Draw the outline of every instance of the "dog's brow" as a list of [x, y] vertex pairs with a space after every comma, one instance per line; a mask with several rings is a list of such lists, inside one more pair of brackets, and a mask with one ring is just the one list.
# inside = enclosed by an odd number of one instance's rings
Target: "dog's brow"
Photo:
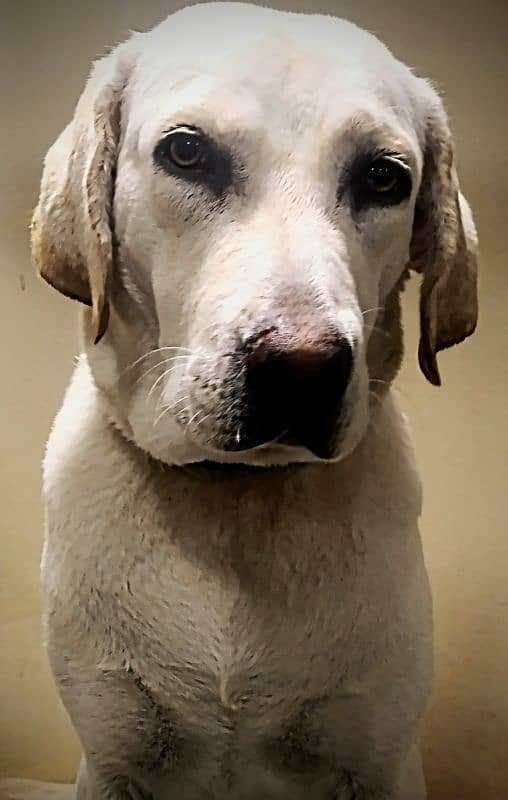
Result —
[[337, 147], [366, 152], [375, 151], [389, 153], [398, 157], [410, 166], [414, 164], [415, 158], [415, 143], [411, 132], [398, 122], [389, 111], [387, 112], [380, 109], [378, 114], [362, 110], [351, 115], [337, 123], [331, 136], [332, 143], [336, 143]]

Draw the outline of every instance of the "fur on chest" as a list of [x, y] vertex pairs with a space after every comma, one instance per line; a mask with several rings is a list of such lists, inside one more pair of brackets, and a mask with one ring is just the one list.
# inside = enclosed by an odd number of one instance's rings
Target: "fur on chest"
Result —
[[346, 676], [368, 670], [390, 623], [397, 582], [407, 573], [407, 554], [396, 552], [393, 531], [374, 539], [358, 513], [353, 524], [351, 512], [352, 499], [345, 486], [341, 504], [323, 502], [324, 479], [313, 491], [305, 486], [308, 477], [302, 468], [299, 475], [262, 474], [253, 483], [251, 474], [209, 474], [204, 470], [176, 471], [169, 483], [166, 475], [124, 494], [123, 506], [117, 501], [114, 519], [107, 513], [95, 517], [92, 506], [75, 505], [69, 522], [77, 527], [72, 542], [57, 550], [49, 537], [45, 570], [58, 584], [59, 601], [50, 623], [66, 635], [82, 639], [83, 657], [120, 668], [132, 667], [160, 696], [177, 697], [179, 705], [196, 704], [204, 716], [240, 709], [253, 726], [270, 714], [286, 718], [294, 706], [327, 692], [334, 692]]
[[368, 674], [381, 653], [397, 646], [397, 634], [412, 622], [399, 612], [401, 607], [410, 608], [414, 573], [420, 559], [420, 542], [413, 530], [419, 501], [401, 447], [384, 449], [373, 435], [348, 462], [330, 465], [304, 465], [278, 469], [165, 468], [149, 459], [103, 425], [96, 431], [75, 433], [79, 440], [59, 447], [58, 425], [46, 459], [47, 532], [43, 568], [49, 634], [61, 649], [78, 653], [80, 661], [119, 669], [131, 667], [162, 695], [204, 699], [199, 708], [243, 708], [246, 714], [262, 715], [277, 707], [284, 717], [296, 697], [302, 701], [335, 689], [344, 676]]

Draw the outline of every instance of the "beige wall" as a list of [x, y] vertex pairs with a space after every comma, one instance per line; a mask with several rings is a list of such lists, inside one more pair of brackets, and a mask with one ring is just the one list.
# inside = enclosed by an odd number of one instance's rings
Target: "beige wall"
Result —
[[[507, 481], [507, 438], [506, 434], [508, 267], [505, 254], [508, 184], [507, 139], [508, 5], [492, 0], [447, 3], [362, 0], [337, 3], [285, 2], [292, 10], [321, 9], [341, 14], [380, 34], [401, 58], [437, 82], [444, 92], [456, 137], [463, 185], [476, 212], [483, 250], [480, 327], [476, 336], [465, 345], [440, 356], [445, 388], [433, 389], [419, 375], [415, 364], [417, 287], [412, 284], [406, 296], [407, 359], [399, 384], [403, 403], [411, 417], [425, 485], [424, 544], [435, 597], [437, 660], [436, 690], [423, 732], [431, 800], [500, 800], [508, 795], [508, 653], [507, 610], [508, 537], [505, 532]], [[41, 545], [40, 461], [47, 432], [70, 372], [75, 348], [75, 309], [36, 281], [30, 269], [26, 228], [35, 199], [43, 153], [70, 116], [91, 60], [124, 36], [129, 28], [148, 28], [165, 14], [171, 4], [162, 0], [109, 0], [106, 6], [98, 0], [75, 4], [54, 0], [48, 4], [7, 3], [2, 7], [0, 161], [2, 174], [0, 260], [0, 338], [2, 377], [0, 428], [0, 534], [2, 538], [0, 570], [0, 773], [70, 780], [76, 765], [78, 746], [54, 691], [41, 645], [38, 564]]]

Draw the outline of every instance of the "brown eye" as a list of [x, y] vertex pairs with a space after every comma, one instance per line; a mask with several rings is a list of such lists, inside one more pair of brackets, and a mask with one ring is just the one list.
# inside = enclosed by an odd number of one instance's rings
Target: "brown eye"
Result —
[[219, 144], [205, 132], [198, 128], [181, 124], [168, 132], [157, 142], [152, 155], [154, 165], [157, 170], [174, 179], [198, 185], [209, 190], [218, 197], [223, 196], [228, 189], [232, 187], [234, 179], [234, 162], [231, 152]]
[[410, 196], [412, 184], [410, 169], [403, 161], [388, 155], [381, 155], [367, 160], [361, 159], [353, 166], [351, 174], [351, 195], [353, 207], [357, 212], [372, 207], [396, 206]]
[[167, 137], [166, 143], [167, 147], [167, 155], [170, 161], [176, 166], [181, 169], [191, 169], [201, 166], [204, 160], [206, 151], [204, 143], [199, 135], [185, 131], [176, 131]]
[[392, 191], [397, 185], [402, 169], [400, 165], [386, 158], [375, 161], [368, 169], [367, 178], [368, 184], [372, 190], [383, 193]]

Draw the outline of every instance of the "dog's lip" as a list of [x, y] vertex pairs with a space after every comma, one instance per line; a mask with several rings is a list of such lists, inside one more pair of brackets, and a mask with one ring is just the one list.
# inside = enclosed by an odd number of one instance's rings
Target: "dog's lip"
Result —
[[331, 442], [329, 446], [321, 448], [315, 448], [303, 441], [289, 428], [275, 440], [276, 443], [285, 447], [307, 451], [315, 458], [325, 462], [334, 460], [335, 454], [335, 448]]
[[215, 447], [207, 443], [200, 442], [188, 432], [194, 442], [201, 450], [209, 463], [242, 464], [242, 457], [262, 456], [275, 457], [292, 452], [304, 457], [294, 461], [290, 458], [288, 463], [297, 463], [310, 461], [326, 463], [331, 462], [334, 458], [321, 457], [306, 447], [287, 429], [272, 440], [241, 450], [227, 450]]
[[301, 448], [304, 446], [296, 438], [290, 429], [286, 429], [283, 433], [278, 436], [273, 442], [273, 444], [278, 444], [282, 445], [286, 447], [294, 447]]

